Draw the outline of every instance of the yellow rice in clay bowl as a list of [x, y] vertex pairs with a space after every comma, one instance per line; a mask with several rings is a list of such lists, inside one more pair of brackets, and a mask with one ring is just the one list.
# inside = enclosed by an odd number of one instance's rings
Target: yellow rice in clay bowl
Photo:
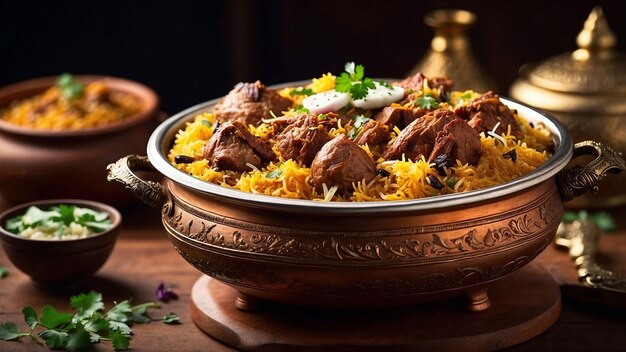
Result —
[[[493, 93], [482, 94], [472, 91], [455, 91], [441, 78], [411, 77], [399, 82], [376, 81], [375, 88], [366, 89], [366, 93], [373, 94], [388, 86], [391, 90], [401, 88], [405, 91], [398, 101], [368, 109], [357, 106], [360, 101], [353, 96], [351, 102], [339, 109], [326, 112], [312, 112], [306, 108], [306, 99], [328, 92], [341, 92], [342, 77], [328, 73], [303, 86], [286, 88], [275, 91], [279, 96], [292, 102], [286, 110], [271, 112], [271, 116], [245, 126], [250, 135], [270, 148], [275, 157], [258, 165], [249, 164], [247, 170], [230, 170], [217, 162], [215, 156], [207, 155], [207, 146], [214, 135], [229, 120], [224, 120], [221, 107], [198, 114], [179, 131], [168, 154], [169, 162], [180, 170], [201, 180], [241, 191], [278, 197], [319, 201], [360, 202], [407, 200], [483, 189], [508, 182], [533, 171], [551, 157], [553, 143], [550, 131], [541, 124], [532, 124], [514, 110], [503, 112], [506, 108]], [[318, 154], [312, 163], [285, 156], [285, 133], [291, 132], [283, 125], [289, 122], [297, 124], [302, 115], [315, 115], [324, 127], [329, 141], [343, 136], [354, 143], [370, 158], [376, 170], [375, 176], [353, 181], [351, 186], [343, 189], [329, 182], [315, 184], [313, 172]], [[446, 114], [448, 110], [452, 119], [461, 119], [476, 131], [473, 152], [462, 151], [465, 145], [460, 136], [454, 134], [451, 126], [439, 126], [434, 143], [425, 147], [426, 152], [410, 155], [413, 144], [404, 151], [400, 148], [393, 157], [391, 150], [403, 145], [398, 139], [415, 140], [405, 130], [434, 114]], [[385, 117], [397, 111], [412, 116], [423, 114], [413, 120], [414, 124], [385, 123]], [[365, 130], [376, 124], [383, 132], [378, 144], [363, 143]], [[354, 74], [346, 65], [352, 85], [365, 84], [368, 79]], [[468, 162], [451, 156], [474, 153], [477, 161]], [[485, 115], [491, 113], [495, 116], [495, 125], [488, 126]], [[444, 149], [453, 155], [432, 154]], [[506, 113], [510, 115], [509, 120], [499, 118]], [[309, 130], [322, 129], [318, 126], [308, 126]], [[310, 142], [305, 138], [298, 146]]]

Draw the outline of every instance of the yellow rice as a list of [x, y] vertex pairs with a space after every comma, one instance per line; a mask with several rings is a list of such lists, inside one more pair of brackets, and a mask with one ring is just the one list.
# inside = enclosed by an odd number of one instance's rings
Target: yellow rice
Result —
[[[516, 115], [523, 137], [519, 141], [509, 130], [500, 136], [506, 143], [506, 147], [500, 140], [481, 133], [482, 153], [477, 165], [458, 164], [448, 168], [445, 176], [439, 175], [436, 169], [423, 158], [415, 162], [408, 160], [397, 160], [387, 161], [379, 157], [380, 151], [372, 150], [366, 145], [361, 147], [377, 161], [377, 168], [386, 170], [391, 175], [385, 177], [378, 175], [369, 182], [363, 181], [354, 185], [354, 192], [347, 194], [332, 194], [334, 190], [326, 188], [323, 192], [317, 191], [309, 182], [312, 173], [310, 169], [292, 160], [284, 160], [275, 146], [271, 124], [264, 123], [259, 126], [249, 126], [250, 133], [270, 143], [278, 157], [278, 161], [270, 163], [262, 169], [245, 172], [234, 182], [228, 178], [226, 173], [212, 169], [202, 157], [202, 149], [213, 133], [215, 119], [212, 113], [203, 113], [187, 124], [184, 130], [179, 131], [168, 157], [171, 163], [181, 170], [200, 179], [247, 192], [287, 198], [316, 200], [321, 201], [332, 196], [332, 201], [387, 201], [413, 199], [445, 194], [481, 189], [505, 183], [530, 172], [549, 159], [548, 147], [552, 142], [551, 134], [543, 125], [532, 126], [524, 119]], [[176, 155], [192, 156], [198, 161], [188, 164], [177, 164], [173, 161]], [[347, 133], [351, 126], [340, 125], [330, 131], [331, 137]], [[452, 93], [451, 103], [463, 95], [474, 98], [481, 94], [469, 91]], [[429, 176], [437, 178], [444, 188], [439, 190], [432, 186]], [[510, 152], [514, 148], [517, 156], [515, 161], [503, 158], [503, 154]], [[389, 133], [393, 140], [400, 132], [397, 128]], [[459, 101], [462, 105], [467, 102]]]
[[[74, 130], [94, 127], [116, 122], [133, 115], [141, 110], [141, 104], [136, 98], [128, 94], [113, 92], [108, 95], [112, 104], [91, 102], [87, 101], [84, 96], [70, 102], [62, 96], [40, 113], [34, 113], [38, 105], [42, 100], [62, 95], [57, 87], [52, 87], [42, 94], [19, 101], [15, 101], [6, 109], [0, 112], [0, 119], [27, 128], [50, 130]], [[102, 89], [104, 84], [97, 82], [85, 86], [85, 91]]]

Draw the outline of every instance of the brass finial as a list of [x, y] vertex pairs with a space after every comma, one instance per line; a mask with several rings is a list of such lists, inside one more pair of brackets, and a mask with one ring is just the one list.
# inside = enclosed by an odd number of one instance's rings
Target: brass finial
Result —
[[577, 37], [577, 43], [580, 48], [590, 51], [597, 51], [614, 48], [616, 41], [616, 37], [609, 27], [601, 7], [597, 6], [592, 9], [592, 10], [584, 24], [584, 27]]

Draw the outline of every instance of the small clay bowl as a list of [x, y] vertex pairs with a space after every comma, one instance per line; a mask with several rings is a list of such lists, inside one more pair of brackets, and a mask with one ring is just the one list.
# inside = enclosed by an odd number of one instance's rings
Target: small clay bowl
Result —
[[[135, 97], [143, 107], [139, 112], [120, 121], [100, 126], [75, 130], [48, 130], [34, 129], [15, 125], [0, 119], [0, 188], [0, 194], [8, 203], [17, 204], [43, 199], [66, 198], [92, 199], [117, 206], [127, 204], [134, 200], [127, 191], [106, 182], [106, 167], [110, 161], [128, 154], [143, 153], [150, 134], [157, 124], [159, 98], [151, 88], [137, 82], [116, 77], [89, 75], [77, 75], [76, 79], [85, 85], [95, 81], [102, 82], [111, 92], [124, 93]], [[0, 88], [0, 109], [9, 107], [13, 101], [17, 101], [40, 94], [56, 83], [58, 77], [45, 77], [26, 81]]]
[[[107, 260], [114, 247], [118, 235], [121, 229], [121, 215], [116, 209], [108, 205], [92, 201], [73, 199], [50, 199], [22, 204], [7, 210], [0, 214], [0, 241], [7, 256], [16, 267], [30, 277], [36, 285], [46, 289], [60, 289], [73, 286], [90, 277], [98, 271]], [[4, 228], [7, 220], [17, 215], [25, 213], [30, 206], [36, 206], [44, 209], [59, 204], [75, 205], [101, 212], [108, 212], [113, 225], [111, 229], [86, 238], [67, 240], [44, 240], [24, 238], [8, 231]]]

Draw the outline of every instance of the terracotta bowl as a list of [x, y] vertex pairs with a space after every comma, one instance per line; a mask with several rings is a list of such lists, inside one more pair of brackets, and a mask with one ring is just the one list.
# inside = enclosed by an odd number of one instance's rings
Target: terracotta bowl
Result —
[[[106, 125], [88, 129], [60, 131], [39, 130], [18, 126], [0, 119], [0, 193], [6, 201], [14, 204], [46, 198], [87, 198], [114, 204], [123, 204], [131, 200], [127, 193], [105, 181], [106, 166], [110, 160], [132, 153], [142, 153], [150, 134], [156, 125], [155, 119], [158, 108], [158, 98], [155, 92], [149, 88], [136, 82], [118, 78], [99, 76], [75, 76], [80, 82], [85, 83], [102, 80], [110, 90], [131, 94], [141, 101], [143, 106], [140, 112], [124, 120]], [[0, 109], [5, 108], [15, 101], [39, 94], [55, 84], [58, 77], [47, 77], [17, 83], [0, 89]]]
[[[107, 260], [114, 247], [117, 237], [121, 230], [121, 215], [116, 209], [108, 205], [92, 201], [72, 199], [52, 199], [22, 204], [7, 210], [0, 214], [0, 241], [9, 260], [20, 270], [32, 278], [34, 283], [43, 288], [62, 288], [76, 284], [96, 273]], [[88, 238], [71, 240], [41, 240], [25, 238], [11, 233], [4, 229], [7, 220], [17, 215], [25, 213], [29, 206], [36, 206], [43, 208], [60, 204], [66, 204], [89, 208], [101, 212], [107, 212], [113, 224], [111, 229]]]
[[[190, 108], [162, 123], [153, 133], [148, 143], [148, 157], [128, 156], [109, 166], [109, 179], [119, 181], [149, 204], [162, 208], [162, 222], [175, 248], [183, 258], [200, 271], [238, 290], [240, 295], [236, 303], [240, 309], [252, 309], [258, 299], [326, 307], [384, 307], [423, 302], [461, 295], [467, 296], [470, 310], [482, 310], [489, 306], [487, 291], [490, 284], [527, 264], [550, 244], [561, 219], [564, 202], [596, 186], [608, 171], [617, 172], [626, 167], [623, 159], [611, 149], [592, 142], [574, 145], [568, 131], [554, 119], [523, 105], [504, 99], [506, 104], [534, 123], [543, 123], [552, 131], [556, 148], [552, 157], [531, 173], [502, 185], [470, 192], [403, 201], [350, 203], [346, 202], [321, 202], [287, 199], [247, 193], [204, 182], [182, 172], [169, 164], [166, 157], [178, 130], [200, 112], [210, 110], [215, 100]], [[164, 185], [144, 181], [135, 176], [134, 171], [152, 168], [166, 177]], [[597, 158], [587, 166], [569, 169], [564, 169], [574, 154], [594, 154]]]

